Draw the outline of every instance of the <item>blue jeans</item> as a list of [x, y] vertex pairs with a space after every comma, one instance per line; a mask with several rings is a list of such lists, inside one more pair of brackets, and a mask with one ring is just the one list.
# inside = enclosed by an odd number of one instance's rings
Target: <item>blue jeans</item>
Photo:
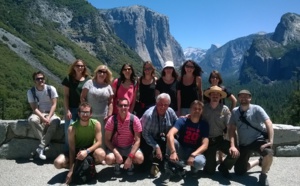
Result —
[[67, 151], [69, 150], [68, 137], [68, 128], [70, 125], [70, 124], [74, 122], [79, 118], [78, 113], [78, 108], [69, 108], [70, 112], [71, 112], [72, 116], [71, 120], [69, 120], [65, 118], [64, 132], [65, 136], [65, 150]]
[[[196, 149], [191, 148], [187, 147], [183, 147], [175, 138], [175, 147], [178, 154], [178, 158], [186, 162], [190, 156]], [[199, 170], [203, 168], [205, 166], [206, 160], [205, 156], [201, 154], [200, 154], [196, 156], [193, 163], [193, 167], [197, 170]]]

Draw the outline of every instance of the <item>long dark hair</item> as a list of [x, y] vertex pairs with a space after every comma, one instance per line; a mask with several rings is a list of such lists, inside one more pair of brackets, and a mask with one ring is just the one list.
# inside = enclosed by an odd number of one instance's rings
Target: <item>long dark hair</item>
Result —
[[202, 69], [195, 61], [191, 60], [186, 60], [188, 61], [185, 61], [181, 68], [181, 78], [186, 74], [185, 67], [186, 66], [188, 62], [192, 63], [194, 67], [193, 75], [194, 77], [201, 76], [203, 72]]
[[[178, 77], [178, 75], [174, 67], [172, 73], [172, 78], [173, 76], [176, 80]], [[165, 74], [164, 68], [161, 73], [161, 77], [165, 76], [166, 72]]]
[[135, 83], [137, 75], [136, 77], [136, 75], [132, 65], [128, 63], [124, 64], [123, 63], [122, 69], [121, 67], [120, 74], [119, 72], [121, 82], [124, 83], [126, 79], [124, 73], [123, 75], [123, 70], [125, 66], [129, 66], [131, 69], [131, 73], [132, 71], [130, 78], [131, 82], [134, 83]]

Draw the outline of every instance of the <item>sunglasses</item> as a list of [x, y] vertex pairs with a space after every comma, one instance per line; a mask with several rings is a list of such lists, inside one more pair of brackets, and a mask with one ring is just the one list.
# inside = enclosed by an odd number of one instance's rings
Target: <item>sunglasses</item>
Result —
[[192, 65], [187, 65], [184, 67], [193, 69], [196, 68]]
[[82, 65], [74, 65], [78, 68], [84, 68], [86, 66]]
[[97, 73], [100, 74], [102, 73], [105, 74], [108, 72], [105, 70], [98, 70]]
[[83, 115], [90, 115], [90, 111], [80, 111], [80, 114]]
[[123, 71], [131, 71], [133, 69], [129, 68], [124, 68]]
[[219, 78], [215, 76], [211, 76], [211, 79], [219, 79]]
[[165, 67], [164, 69], [171, 70], [169, 69], [173, 69], [173, 67]]
[[124, 104], [118, 104], [118, 107], [123, 108], [123, 107], [126, 108], [130, 105]]
[[144, 71], [151, 71], [153, 69], [150, 67], [146, 68], [144, 68]]
[[35, 78], [36, 81], [43, 81], [44, 79], [44, 77], [39, 77], [41, 78]]

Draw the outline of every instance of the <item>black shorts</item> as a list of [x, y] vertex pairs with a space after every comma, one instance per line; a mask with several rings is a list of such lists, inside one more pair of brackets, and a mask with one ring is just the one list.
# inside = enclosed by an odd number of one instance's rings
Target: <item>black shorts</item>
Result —
[[269, 143], [264, 139], [258, 139], [256, 140], [250, 144], [245, 146], [239, 146], [240, 155], [235, 165], [235, 173], [239, 174], [243, 174], [247, 172], [247, 170], [248, 162], [253, 152], [259, 153], [262, 156], [271, 155], [269, 154], [273, 155], [273, 150], [269, 147], [266, 148], [261, 151], [260, 148], [263, 145], [267, 143]]

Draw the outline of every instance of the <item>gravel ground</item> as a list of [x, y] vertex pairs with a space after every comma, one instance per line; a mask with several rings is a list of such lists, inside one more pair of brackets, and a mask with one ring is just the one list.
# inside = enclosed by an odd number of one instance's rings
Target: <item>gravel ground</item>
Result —
[[[62, 185], [64, 179], [67, 173], [66, 169], [59, 170], [55, 169], [51, 161], [42, 161], [37, 159], [33, 160], [10, 160], [0, 159], [0, 185], [5, 186], [16, 185], [20, 186], [53, 185]], [[271, 186], [296, 186], [300, 185], [300, 157], [293, 157], [289, 158], [281, 157], [274, 157], [274, 160], [271, 169], [268, 174], [269, 182]], [[208, 177], [200, 172], [197, 178], [194, 178], [188, 175], [184, 180], [172, 180], [169, 185], [186, 185], [190, 186], [197, 185], [211, 186], [218, 185], [257, 185], [258, 177], [260, 169], [259, 167], [255, 167], [249, 171], [247, 175], [243, 176], [237, 176], [231, 171], [232, 178], [228, 180], [222, 177], [220, 173], [218, 172], [213, 176]], [[159, 178], [152, 178], [146, 173], [142, 173], [136, 172], [133, 176], [129, 176], [125, 173], [124, 173], [117, 177], [114, 176], [113, 171], [113, 167], [107, 166], [97, 165], [97, 180], [90, 184], [97, 185], [120, 185], [125, 186], [134, 185], [141, 186], [160, 185], [160, 181]]]

